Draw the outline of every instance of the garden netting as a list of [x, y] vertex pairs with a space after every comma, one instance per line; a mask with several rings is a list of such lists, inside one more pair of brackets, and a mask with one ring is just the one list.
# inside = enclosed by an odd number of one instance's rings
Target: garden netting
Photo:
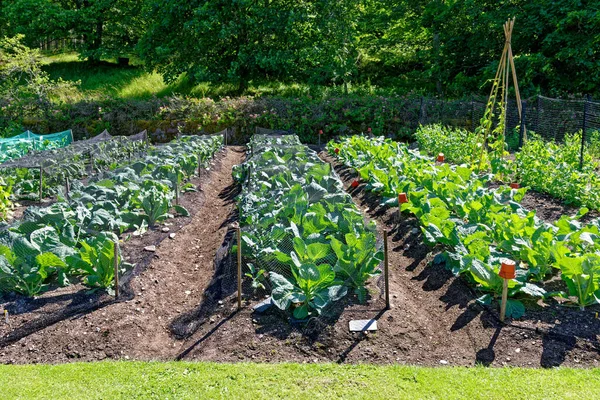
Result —
[[19, 158], [32, 152], [42, 151], [50, 149], [55, 149], [65, 147], [73, 142], [72, 130], [68, 130], [63, 132], [45, 135], [40, 135], [27, 131], [14, 137], [0, 139], [0, 163], [13, 159]]
[[72, 142], [70, 146], [33, 152], [14, 160], [4, 162], [0, 164], [0, 168], [47, 168], [75, 158], [82, 157], [101, 159], [105, 158], [108, 162], [111, 150], [115, 150], [122, 146], [130, 146], [129, 143], [134, 142], [140, 142], [145, 143], [147, 139], [147, 133], [145, 130], [136, 135], [130, 137], [118, 136], [112, 136], [105, 130], [100, 134], [92, 138], [84, 140]]
[[[301, 144], [296, 135], [288, 135], [287, 131], [258, 128], [250, 144], [246, 161], [234, 173], [241, 185], [241, 192], [238, 198], [242, 242], [241, 251], [242, 293], [245, 302], [256, 309], [275, 316], [305, 334], [319, 333], [326, 326], [334, 324], [343, 316], [353, 319], [370, 319], [385, 308], [385, 287], [382, 237], [345, 191], [342, 181], [330, 164], [321, 160], [316, 152]], [[335, 279], [342, 286], [345, 294], [323, 306], [317, 304], [322, 300], [316, 296], [313, 302], [314, 307], [306, 317], [298, 317], [296, 310], [308, 301], [294, 295], [290, 307], [284, 310], [270, 299], [274, 290], [281, 290], [281, 285], [276, 289], [273, 282], [277, 279], [284, 279], [294, 285], [302, 285], [296, 275], [303, 272], [292, 272], [291, 260], [302, 252], [306, 248], [305, 262], [312, 263], [318, 268], [325, 265], [335, 272]], [[372, 260], [374, 265], [373, 276], [368, 279], [360, 296], [355, 286], [355, 277], [345, 273], [344, 268], [355, 270], [364, 267], [358, 260]], [[364, 259], [360, 253], [352, 253], [349, 235], [365, 241], [358, 247], [368, 249], [369, 255]], [[353, 260], [345, 260], [337, 246], [343, 246]], [[230, 262], [237, 267], [237, 252], [230, 254]], [[352, 267], [342, 265], [347, 261], [357, 261]], [[317, 249], [322, 253], [308, 256]], [[233, 242], [239, 245], [235, 236]]]

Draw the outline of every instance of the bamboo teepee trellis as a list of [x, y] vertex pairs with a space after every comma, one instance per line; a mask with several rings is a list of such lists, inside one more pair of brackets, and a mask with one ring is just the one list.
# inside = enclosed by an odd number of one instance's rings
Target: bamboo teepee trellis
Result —
[[489, 138], [493, 131], [493, 121], [494, 111], [498, 102], [498, 96], [500, 88], [502, 88], [499, 102], [500, 116], [497, 129], [500, 135], [495, 146], [495, 151], [502, 155], [504, 151], [506, 130], [506, 109], [508, 101], [508, 91], [511, 72], [516, 97], [519, 119], [521, 121], [522, 111], [522, 106], [511, 43], [515, 17], [507, 21], [503, 26], [505, 37], [505, 42], [504, 47], [487, 104], [481, 128], [483, 139], [479, 168], [482, 169], [483, 157], [488, 145]]

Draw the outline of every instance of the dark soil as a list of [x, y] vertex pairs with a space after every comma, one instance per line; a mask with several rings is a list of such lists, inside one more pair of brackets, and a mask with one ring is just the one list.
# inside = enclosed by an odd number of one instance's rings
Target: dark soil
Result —
[[[528, 303], [527, 316], [503, 326], [497, 319], [497, 303], [486, 309], [474, 301], [478, 295], [462, 280], [451, 275], [443, 266], [431, 262], [437, 250], [425, 246], [415, 218], [405, 215], [398, 216], [397, 209], [380, 207], [374, 195], [348, 187], [353, 177], [352, 171], [335, 166], [364, 214], [377, 221], [380, 237], [387, 230], [389, 251], [391, 310], [386, 311], [378, 293], [372, 292], [373, 299], [364, 307], [349, 299], [340, 317], [332, 321], [309, 321], [307, 326], [291, 326], [287, 317], [274, 309], [258, 315], [251, 308], [258, 300], [245, 291], [242, 310], [237, 311], [234, 262], [228, 252], [234, 231], [228, 225], [237, 218], [234, 198], [237, 189], [231, 178], [231, 167], [241, 161], [243, 156], [239, 149], [229, 148], [217, 167], [203, 178], [204, 192], [185, 194], [183, 204], [193, 212], [193, 217], [176, 219], [170, 231], [178, 231], [175, 240], [163, 239], [167, 234], [152, 232], [141, 239], [133, 239], [125, 246], [126, 252], [138, 265], [125, 290], [124, 301], [115, 302], [107, 295], [89, 295], [72, 287], [67, 295], [57, 289], [37, 300], [16, 299], [2, 304], [14, 313], [8, 326], [1, 323], [0, 361], [6, 363], [87, 361], [107, 358], [126, 359], [295, 362], [392, 363], [431, 365], [473, 365], [550, 367], [559, 365], [593, 367], [600, 364], [599, 322], [593, 309], [581, 311], [552, 304], [545, 307]], [[7, 342], [7, 335], [49, 314], [86, 303], [96, 305], [94, 309], [74, 314], [36, 332]], [[377, 333], [349, 333], [348, 326], [350, 319], [377, 318]], [[157, 244], [157, 253], [148, 254], [139, 250], [150, 243]], [[322, 158], [336, 164], [322, 152]]]
[[[558, 220], [561, 216], [566, 215], [571, 216], [576, 215], [580, 208], [576, 206], [566, 204], [561, 200], [544, 193], [541, 193], [530, 189], [526, 193], [524, 197], [520, 203], [528, 210], [535, 210], [537, 217], [546, 222], [552, 222]], [[595, 210], [590, 210], [582, 219], [584, 222], [600, 217], [600, 213]], [[495, 188], [503, 184], [498, 182], [494, 182], [489, 185], [490, 188]]]

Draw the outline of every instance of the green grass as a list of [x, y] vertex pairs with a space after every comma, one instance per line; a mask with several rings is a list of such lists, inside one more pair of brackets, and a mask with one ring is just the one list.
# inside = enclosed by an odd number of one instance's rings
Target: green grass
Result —
[[600, 399], [600, 369], [525, 369], [513, 368], [499, 369], [478, 367], [474, 368], [430, 368], [403, 366], [339, 365], [329, 364], [242, 364], [131, 362], [101, 362], [97, 363], [80, 363], [51, 366], [47, 365], [0, 366], [0, 391], [2, 399], [187, 399], [224, 398], [247, 399], [331, 399], [336, 398], [381, 399], [418, 398], [435, 399]]
[[[183, 76], [175, 82], [169, 84], [165, 83], [161, 75], [155, 72], [148, 72], [141, 65], [140, 60], [132, 59], [130, 66], [126, 67], [119, 66], [115, 60], [107, 60], [96, 66], [91, 66], [86, 62], [79, 60], [77, 53], [46, 54], [42, 59], [43, 69], [48, 72], [52, 79], [60, 78], [67, 81], [80, 82], [78, 89], [74, 92], [61, 94], [60, 100], [67, 102], [72, 102], [84, 100], [96, 100], [107, 97], [130, 99], [147, 99], [154, 96], [161, 97], [172, 95], [187, 95], [197, 97], [212, 97], [237, 96], [235, 84], [213, 84], [205, 82], [192, 84]], [[299, 83], [292, 83], [273, 81], [251, 82], [245, 95], [255, 96], [274, 95], [290, 97], [296, 97], [308, 95], [315, 97], [322, 97], [342, 94], [342, 87], [318, 86]], [[375, 94], [388, 95], [394, 92], [393, 88], [379, 88], [369, 85], [350, 85], [350, 92], [359, 95]]]

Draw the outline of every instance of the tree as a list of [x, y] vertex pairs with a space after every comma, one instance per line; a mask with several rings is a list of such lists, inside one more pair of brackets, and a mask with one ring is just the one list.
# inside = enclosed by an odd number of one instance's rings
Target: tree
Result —
[[241, 0], [233, 1], [217, 0], [197, 1], [177, 0], [166, 2], [156, 0], [149, 2], [146, 19], [155, 22], [149, 26], [146, 34], [139, 45], [139, 51], [149, 68], [156, 69], [164, 75], [167, 81], [172, 81], [184, 72], [192, 81], [230, 82], [237, 85], [242, 93], [251, 79], [268, 77], [289, 80], [296, 78], [301, 75], [306, 61], [302, 56], [307, 54], [302, 50], [310, 46], [314, 23], [314, 5], [308, 0]]
[[76, 47], [80, 52], [81, 57], [93, 61], [97, 61], [104, 57], [115, 57], [132, 53], [143, 31], [143, 22], [141, 18], [141, 11], [143, 0], [14, 0], [6, 3], [5, 8], [6, 19], [11, 22], [12, 33], [25, 35], [25, 42], [30, 46], [38, 46], [46, 40], [77, 39]]
[[53, 81], [41, 68], [39, 51], [28, 48], [22, 43], [23, 37], [17, 36], [12, 38], [0, 38], [0, 117], [0, 132], [5, 131], [18, 125], [21, 120], [26, 117], [35, 117], [48, 118], [52, 108], [52, 96], [61, 91], [73, 89], [73, 83], [68, 83], [61, 80]]

